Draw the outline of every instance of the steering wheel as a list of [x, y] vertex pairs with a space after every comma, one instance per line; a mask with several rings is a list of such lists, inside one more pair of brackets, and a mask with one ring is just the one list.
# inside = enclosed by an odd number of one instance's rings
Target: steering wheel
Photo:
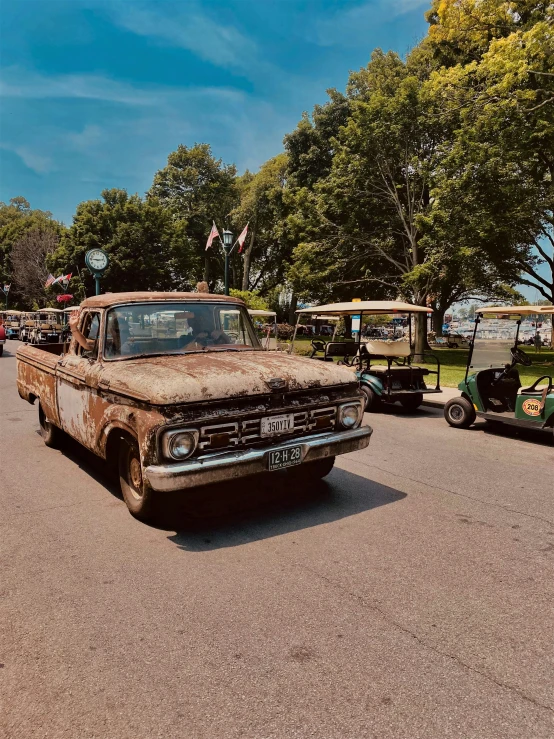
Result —
[[511, 355], [515, 363], [518, 363], [524, 366], [532, 366], [532, 359], [522, 350], [516, 347], [512, 347], [510, 351], [511, 351]]

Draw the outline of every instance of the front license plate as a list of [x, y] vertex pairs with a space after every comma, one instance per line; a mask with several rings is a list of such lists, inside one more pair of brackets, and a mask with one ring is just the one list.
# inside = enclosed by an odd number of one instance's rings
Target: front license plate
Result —
[[297, 446], [284, 449], [276, 450], [269, 452], [269, 457], [268, 470], [276, 470], [300, 464], [302, 460], [301, 457], [301, 446]]
[[294, 414], [285, 414], [276, 416], [262, 418], [260, 431], [261, 437], [265, 437], [289, 433], [294, 431]]

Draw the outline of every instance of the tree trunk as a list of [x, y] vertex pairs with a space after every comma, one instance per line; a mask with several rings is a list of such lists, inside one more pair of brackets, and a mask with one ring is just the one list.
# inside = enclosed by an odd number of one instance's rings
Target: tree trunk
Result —
[[427, 313], [414, 313], [415, 320], [414, 343], [414, 359], [417, 363], [423, 361], [423, 354], [427, 346]]
[[244, 254], [243, 263], [242, 291], [249, 291], [249, 281], [252, 251], [255, 243], [257, 218], [255, 219], [252, 228], [250, 240], [249, 244]]
[[444, 318], [446, 310], [439, 307], [433, 306], [435, 312], [432, 315], [432, 322], [433, 330], [436, 336], [443, 336], [443, 330]]
[[288, 323], [295, 326], [297, 318], [295, 312], [297, 308], [297, 296], [293, 291], [289, 308]]

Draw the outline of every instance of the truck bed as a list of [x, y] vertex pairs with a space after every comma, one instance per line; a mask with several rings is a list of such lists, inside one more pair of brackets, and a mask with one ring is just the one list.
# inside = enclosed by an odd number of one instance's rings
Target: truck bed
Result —
[[69, 344], [54, 343], [37, 346], [33, 345], [26, 345], [18, 349], [16, 354], [17, 362], [17, 386], [20, 397], [33, 404], [38, 397], [47, 418], [59, 426], [59, 421], [56, 398], [55, 372], [57, 364], [62, 353], [68, 349]]

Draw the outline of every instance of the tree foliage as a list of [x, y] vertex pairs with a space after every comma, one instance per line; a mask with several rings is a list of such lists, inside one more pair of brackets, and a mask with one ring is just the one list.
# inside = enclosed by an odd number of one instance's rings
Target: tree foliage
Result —
[[103, 291], [193, 289], [198, 271], [198, 257], [186, 234], [186, 221], [173, 218], [173, 213], [154, 198], [142, 199], [137, 195], [130, 195], [124, 190], [113, 189], [103, 191], [101, 200], [85, 201], [79, 205], [72, 226], [62, 238], [58, 248], [49, 261], [51, 271], [71, 271], [76, 277], [72, 285], [73, 291], [82, 285], [87, 296], [94, 293], [93, 277], [84, 266], [84, 257], [87, 251], [96, 247], [104, 249], [109, 255], [110, 264], [102, 280]]

